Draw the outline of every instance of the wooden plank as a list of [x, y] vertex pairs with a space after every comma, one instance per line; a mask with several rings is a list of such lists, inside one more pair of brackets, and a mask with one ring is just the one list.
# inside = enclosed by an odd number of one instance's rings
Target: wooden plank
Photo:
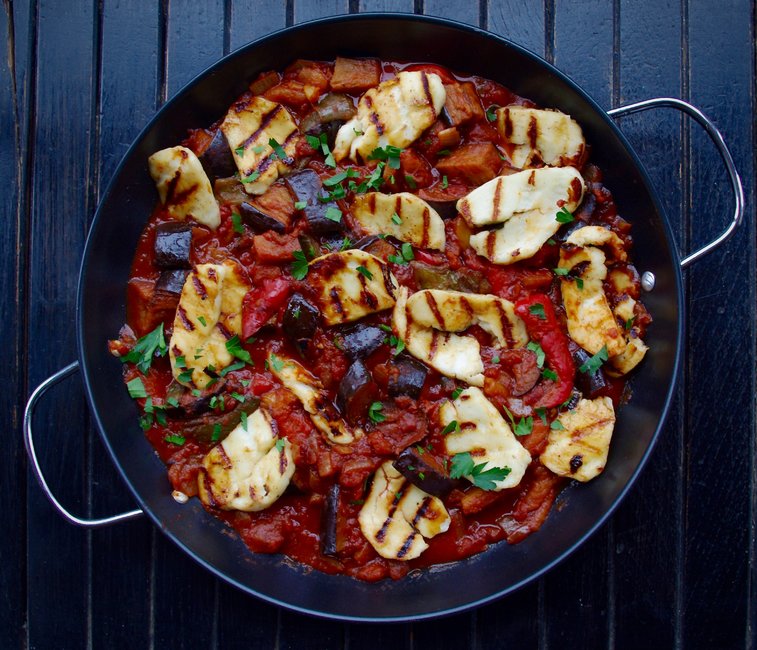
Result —
[[[132, 3], [128, 6], [110, 3], [103, 6], [101, 20], [100, 88], [99, 105], [100, 121], [95, 191], [99, 198], [132, 140], [153, 114], [159, 83], [157, 78], [159, 49], [159, 8], [154, 2], [144, 1], [139, 7]], [[144, 520], [92, 532], [92, 576], [108, 576], [107, 580], [93, 579], [91, 586], [91, 639], [94, 647], [122, 648], [147, 647], [150, 637], [150, 587], [151, 539], [152, 525]], [[134, 502], [116, 471], [98, 435], [93, 434], [90, 450], [91, 477], [90, 498], [92, 513], [107, 514], [133, 509]], [[134, 422], [135, 436], [140, 430]]]
[[[90, 191], [94, 93], [95, 21], [92, 2], [39, 2], [37, 13], [36, 55], [37, 74], [35, 91], [31, 182], [29, 296], [27, 319], [28, 369], [29, 385], [35, 385], [76, 357], [74, 318], [77, 275], [88, 218], [94, 208]], [[88, 534], [63, 521], [54, 511], [29, 474], [27, 513], [27, 641], [29, 647], [44, 648], [67, 647], [72, 639], [86, 639], [88, 634], [87, 608], [89, 571]], [[51, 392], [39, 409], [36, 421], [38, 453], [45, 475], [62, 503], [79, 513], [85, 513], [86, 480], [87, 418], [81, 383], [72, 379]]]
[[524, 2], [517, 0], [487, 0], [487, 23], [485, 27], [490, 31], [509, 39], [539, 55], [544, 57], [545, 39], [545, 12], [541, 3], [533, 2]]
[[[690, 282], [688, 349], [697, 351], [686, 359], [687, 395], [687, 449], [685, 475], [685, 535], [682, 606], [685, 611], [682, 644], [689, 647], [754, 647], [754, 600], [750, 600], [750, 494], [747, 486], [754, 485], [755, 416], [753, 408], [755, 391], [755, 301], [753, 125], [754, 114], [753, 57], [754, 36], [749, 1], [730, 2], [713, 11], [710, 3], [691, 1], [688, 14], [688, 39], [690, 99], [716, 121], [731, 149], [749, 195], [746, 223], [730, 242], [687, 270]], [[706, 136], [697, 125], [691, 125], [691, 208], [690, 239], [694, 248], [714, 238], [722, 230], [734, 206], [722, 164]], [[716, 336], [701, 336], [706, 332], [717, 332]]]
[[[27, 389], [24, 362], [26, 351], [24, 327], [20, 326], [25, 315], [27, 265], [26, 260], [28, 230], [27, 225], [28, 203], [25, 186], [27, 176], [29, 127], [29, 84], [33, 83], [32, 38], [35, 29], [31, 7], [23, 5], [16, 8], [5, 2], [0, 26], [1, 37], [6, 44], [0, 69], [0, 122], [6, 128], [0, 129], [0, 177], [5, 179], [4, 191], [0, 200], [0, 211], [5, 217], [5, 226], [0, 232], [0, 249], [7, 252], [0, 263], [0, 296], [4, 297], [4, 318], [0, 328], [0, 335], [4, 343], [0, 352], [2, 367], [10, 369], [0, 399], [0, 409], [9, 432], [19, 432]], [[4, 531], [13, 531], [3, 536], [0, 542], [0, 555], [11, 560], [0, 563], [0, 583], [3, 587], [0, 597], [0, 637], [10, 646], [21, 647], [25, 644], [26, 594], [26, 541], [25, 530], [26, 490], [25, 453], [21, 435], [8, 435], [3, 444], [3, 458], [0, 462], [0, 493], [12, 496], [0, 513], [0, 525]]]
[[388, 649], [395, 650], [412, 650], [413, 646], [411, 634], [411, 628], [410, 624], [386, 625], [366, 625], [348, 625], [346, 629], [344, 650], [384, 650]]
[[298, 24], [303, 22], [334, 15], [349, 13], [349, 0], [320, 0], [316, 2], [305, 0], [293, 0], [293, 14], [294, 24]]
[[[683, 479], [680, 466], [684, 425], [683, 388], [679, 385], [673, 407], [654, 454], [636, 486], [615, 516], [615, 600], [617, 604], [615, 635], [618, 648], [673, 647], [680, 634], [680, 620], [676, 616], [680, 602], [676, 584], [682, 558], [681, 535], [683, 513], [680, 500]], [[619, 8], [619, 33], [615, 35], [620, 45], [619, 74], [620, 105], [658, 95], [681, 96], [681, 18], [680, 3], [669, 0], [664, 2], [621, 2]], [[683, 197], [680, 171], [684, 163], [680, 115], [663, 110], [623, 119], [620, 124], [650, 174], [654, 186], [663, 191], [659, 194], [680, 246], [684, 244]]]
[[286, 12], [287, 2], [270, 2], [266, 0], [232, 0], [229, 39], [231, 50], [234, 50], [256, 39], [286, 26], [287, 17]]
[[169, 99], [190, 80], [220, 58], [224, 51], [224, 25], [225, 17], [223, 0], [199, 3], [169, 2], [166, 37], [167, 59], [166, 73], [168, 95]]
[[476, 1], [461, 2], [458, 0], [424, 0], [423, 5], [423, 14], [431, 16], [437, 16], [451, 19], [479, 26], [480, 22], [481, 12], [480, 3]]
[[413, 13], [414, 9], [414, 0], [359, 0], [359, 6], [360, 12], [372, 12], [376, 11]]

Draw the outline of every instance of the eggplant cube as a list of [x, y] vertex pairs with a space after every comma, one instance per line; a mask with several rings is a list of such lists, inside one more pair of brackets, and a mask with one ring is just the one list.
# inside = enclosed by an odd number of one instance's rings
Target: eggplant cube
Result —
[[427, 367], [420, 362], [406, 355], [401, 355], [395, 359], [390, 370], [388, 385], [388, 391], [390, 395], [406, 395], [416, 399], [419, 396], [422, 390], [428, 371]]
[[295, 293], [290, 299], [285, 310], [282, 321], [282, 328], [287, 337], [295, 343], [301, 351], [305, 350], [315, 331], [318, 323], [319, 315], [318, 309], [309, 302], [299, 293]]
[[249, 203], [245, 202], [239, 206], [239, 210], [244, 221], [257, 232], [263, 232], [272, 230], [278, 233], [284, 233], [287, 226], [277, 219], [261, 211]]
[[360, 360], [356, 360], [350, 367], [340, 383], [337, 395], [337, 403], [348, 423], [354, 425], [367, 414], [369, 405], [374, 400], [377, 393], [377, 388], [368, 369]]
[[219, 127], [216, 131], [210, 143], [203, 153], [200, 155], [199, 159], [211, 183], [217, 179], [231, 177], [236, 173], [237, 169], [232, 153], [225, 136]]
[[342, 334], [340, 338], [340, 342], [343, 349], [352, 359], [361, 359], [368, 356], [382, 345], [387, 335], [378, 327], [360, 324], [354, 327]]
[[191, 267], [190, 259], [192, 239], [192, 228], [187, 223], [169, 222], [157, 225], [154, 248], [156, 265], [162, 269], [187, 269]]

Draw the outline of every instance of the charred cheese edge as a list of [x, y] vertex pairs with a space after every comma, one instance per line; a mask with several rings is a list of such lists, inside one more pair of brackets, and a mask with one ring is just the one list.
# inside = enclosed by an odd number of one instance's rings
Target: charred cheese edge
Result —
[[356, 116], [341, 127], [338, 131], [333, 152], [335, 159], [339, 161], [348, 157], [356, 162], [365, 161], [376, 148], [390, 146], [406, 148], [435, 122], [445, 103], [446, 93], [440, 77], [436, 74], [419, 71], [399, 72], [396, 76], [367, 91], [359, 100]]
[[574, 409], [560, 415], [559, 420], [564, 429], [550, 429], [547, 447], [540, 457], [541, 463], [556, 474], [585, 482], [599, 475], [605, 467], [615, 422], [615, 416], [612, 400], [608, 397], [602, 397], [591, 400], [581, 399]]
[[[480, 389], [474, 387], [464, 390], [455, 400], [444, 402], [439, 411], [440, 424], [445, 427], [456, 420], [457, 424], [456, 430], [444, 436], [445, 451], [451, 456], [466, 452], [470, 453], [476, 465], [486, 463], [485, 469], [500, 468], [509, 468], [510, 472], [503, 480], [497, 481], [495, 491], [515, 487], [520, 483], [531, 460], [530, 454], [518, 441], [508, 424], [498, 410], [486, 397]], [[472, 477], [464, 477], [472, 482]]]
[[343, 419], [332, 402], [319, 379], [311, 373], [294, 359], [276, 354], [269, 353], [267, 360], [269, 370], [281, 383], [284, 387], [294, 394], [301, 403], [316, 428], [331, 442], [335, 444], [350, 444], [362, 436], [363, 430], [357, 427], [351, 429]]
[[511, 162], [515, 168], [537, 167], [543, 165], [554, 166], [581, 165], [585, 155], [586, 145], [580, 125], [568, 115], [556, 110], [535, 109], [522, 106], [508, 106], [497, 109], [497, 126], [504, 141], [512, 145]]
[[331, 253], [317, 258], [309, 262], [308, 283], [316, 289], [316, 301], [326, 325], [330, 326], [354, 321], [370, 314], [390, 308], [395, 304], [395, 291], [398, 284], [386, 265], [378, 258], [364, 251], [355, 249], [342, 252]]
[[417, 558], [428, 546], [424, 538], [431, 538], [448, 530], [451, 519], [442, 501], [438, 498], [428, 494], [408, 481], [393, 465], [391, 459], [382, 464], [375, 472], [370, 492], [358, 516], [359, 523], [362, 533], [378, 554], [385, 558], [405, 561]]
[[633, 326], [627, 331], [624, 324], [634, 317], [636, 301], [628, 295], [623, 295], [613, 309], [613, 313], [623, 332], [626, 342], [625, 349], [619, 354], [608, 359], [609, 365], [604, 368], [605, 372], [611, 376], [622, 376], [634, 369], [645, 357], [648, 348], [639, 337], [637, 328]]
[[204, 457], [198, 479], [199, 498], [204, 504], [224, 510], [236, 510], [248, 512], [260, 511], [272, 505], [284, 492], [288, 486], [295, 469], [291, 445], [285, 438], [279, 438], [275, 432], [272, 420], [265, 410], [259, 408], [247, 418], [246, 425], [240, 423], [222, 442], [217, 445]]
[[505, 265], [532, 257], [560, 227], [561, 223], [556, 220], [556, 214], [562, 208], [573, 212], [583, 199], [584, 183], [579, 171], [571, 167], [528, 170], [508, 176], [498, 177], [486, 183], [458, 201], [457, 207], [468, 223], [475, 227], [504, 223], [501, 228], [481, 231], [471, 236], [470, 245], [476, 252], [496, 264]]
[[165, 206], [168, 213], [172, 218], [182, 221], [189, 217], [215, 231], [220, 223], [220, 210], [213, 193], [211, 184], [198, 158], [189, 148], [176, 146], [161, 150], [151, 155], [148, 160], [150, 173], [156, 185], [161, 203]]
[[[220, 127], [226, 138], [237, 166], [246, 193], [257, 195], [263, 194], [279, 177], [288, 173], [292, 167], [299, 131], [294, 120], [284, 106], [261, 97], [257, 96], [243, 102], [232, 105]], [[283, 149], [287, 157], [282, 161], [269, 143], [273, 138]]]
[[405, 192], [389, 195], [375, 192], [357, 195], [352, 206], [352, 216], [365, 234], [372, 235], [386, 234], [417, 247], [441, 250], [445, 249], [445, 227], [442, 218], [428, 203], [413, 194]]
[[[251, 287], [241, 267], [231, 260], [227, 260], [222, 264], [204, 264], [196, 266], [185, 280], [174, 320], [173, 331], [169, 347], [169, 353], [173, 376], [180, 383], [186, 386], [194, 385], [199, 389], [205, 388], [213, 378], [204, 370], [212, 366], [216, 373], [232, 363], [233, 357], [226, 348], [226, 342], [241, 332], [241, 315], [243, 298]], [[192, 381], [179, 379], [185, 371], [192, 371]], [[183, 357], [183, 364], [178, 360]]]

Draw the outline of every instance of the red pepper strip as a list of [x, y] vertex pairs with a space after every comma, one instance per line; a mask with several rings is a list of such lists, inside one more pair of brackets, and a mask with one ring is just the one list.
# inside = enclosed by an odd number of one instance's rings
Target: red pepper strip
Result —
[[242, 333], [244, 340], [255, 334], [278, 310], [285, 302], [289, 295], [291, 288], [290, 282], [281, 278], [264, 280], [261, 286], [248, 291], [244, 298], [242, 308]]
[[515, 306], [515, 313], [524, 320], [530, 338], [541, 345], [545, 355], [546, 365], [557, 374], [557, 381], [544, 380], [524, 396], [524, 401], [531, 406], [549, 408], [557, 406], [569, 398], [573, 388], [575, 376], [575, 366], [568, 345], [568, 338], [561, 328], [557, 320], [552, 303], [545, 294], [535, 293], [517, 302]]

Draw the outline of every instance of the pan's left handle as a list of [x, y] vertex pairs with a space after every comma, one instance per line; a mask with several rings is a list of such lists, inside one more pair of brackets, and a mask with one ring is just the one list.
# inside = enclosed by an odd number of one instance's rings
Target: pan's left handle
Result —
[[[745, 197], [742, 183], [731, 154], [720, 132], [711, 119], [695, 106], [681, 99], [666, 97], [659, 97], [616, 108], [608, 111], [608, 116], [618, 117], [650, 109], [663, 107], [675, 109], [684, 112], [700, 124], [705, 130], [715, 145], [726, 167], [734, 196], [734, 211], [730, 222], [726, 229], [716, 238], [698, 250], [688, 255], [681, 260], [681, 267], [685, 267], [703, 257], [717, 248], [732, 236], [736, 228], [741, 224], [744, 214]], [[644, 286], [644, 277], [641, 284]], [[651, 285], [655, 284], [652, 278]]]
[[40, 486], [51, 503], [62, 516], [71, 523], [86, 528], [96, 528], [105, 526], [135, 518], [143, 514], [142, 510], [135, 510], [108, 517], [97, 519], [83, 519], [72, 514], [59, 502], [52, 492], [43, 475], [37, 458], [32, 435], [32, 418], [35, 407], [38, 401], [49, 388], [71, 375], [79, 369], [79, 362], [73, 362], [45, 380], [34, 390], [28, 399], [24, 413], [23, 426], [24, 438], [26, 449], [33, 471]]

